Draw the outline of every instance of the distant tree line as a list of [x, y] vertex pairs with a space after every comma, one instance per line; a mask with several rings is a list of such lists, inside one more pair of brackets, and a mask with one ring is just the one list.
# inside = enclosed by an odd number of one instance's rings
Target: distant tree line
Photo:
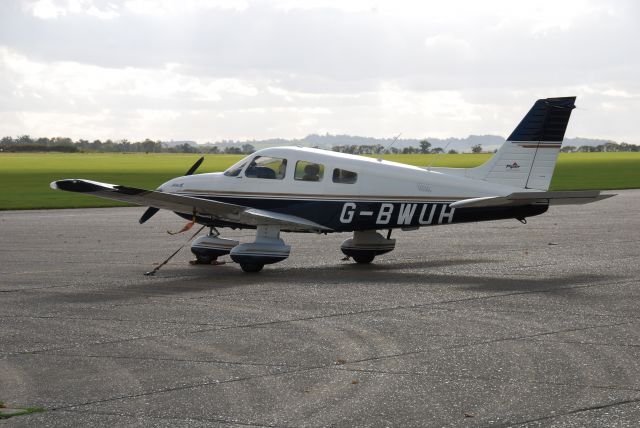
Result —
[[0, 139], [0, 151], [7, 152], [64, 152], [68, 153], [79, 152], [111, 152], [134, 153], [200, 153], [249, 154], [254, 152], [255, 148], [250, 144], [244, 144], [240, 146], [227, 146], [222, 149], [215, 145], [196, 146], [187, 143], [168, 146], [161, 141], [147, 140], [136, 142], [131, 142], [125, 139], [115, 141], [108, 139], [104, 141], [98, 140], [90, 141], [82, 139], [75, 141], [67, 137], [41, 138], [33, 138], [28, 135], [23, 135], [15, 138], [6, 136]]
[[640, 146], [623, 142], [618, 144], [614, 142], [607, 142], [607, 143], [595, 146], [590, 146], [586, 145], [578, 147], [572, 146], [564, 146], [561, 148], [561, 152], [569, 153], [574, 152], [640, 152]]
[[[180, 144], [170, 143], [148, 139], [136, 142], [131, 142], [125, 139], [114, 141], [110, 139], [89, 141], [82, 139], [75, 141], [67, 137], [41, 138], [33, 138], [28, 135], [23, 135], [15, 138], [6, 136], [0, 139], [0, 151], [5, 152], [111, 152], [134, 153], [198, 153], [221, 154], [250, 154], [257, 150], [252, 144], [223, 141], [220, 146], [212, 144], [198, 145], [184, 143]], [[444, 153], [445, 149], [438, 147], [433, 147], [427, 139], [420, 141], [418, 147], [411, 146], [400, 148], [394, 147], [392, 142], [386, 146], [379, 144], [363, 144], [333, 145], [332, 150], [338, 152], [362, 155], [375, 155], [384, 153], [401, 154], [437, 154]], [[596, 146], [584, 145], [579, 147], [568, 145], [561, 148], [561, 152], [640, 152], [640, 146], [626, 143], [607, 142]], [[471, 147], [472, 153], [483, 153], [483, 148], [479, 143]], [[456, 150], [451, 149], [446, 153], [455, 154]]]
[[[437, 154], [444, 153], [444, 149], [439, 147], [431, 148], [431, 143], [427, 140], [423, 140], [419, 142], [420, 146], [418, 147], [411, 146], [402, 148], [397, 148], [392, 145], [386, 147], [379, 144], [369, 145], [365, 144], [359, 145], [334, 145], [332, 148], [333, 151], [352, 154], [363, 155], [369, 155], [386, 153], [399, 154]], [[448, 153], [453, 154], [458, 153], [454, 150], [449, 150]]]

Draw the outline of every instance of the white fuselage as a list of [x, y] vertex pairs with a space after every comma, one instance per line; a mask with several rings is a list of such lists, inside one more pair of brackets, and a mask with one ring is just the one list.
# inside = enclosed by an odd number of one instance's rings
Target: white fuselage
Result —
[[[329, 199], [388, 200], [427, 200], [452, 201], [475, 197], [506, 195], [523, 189], [426, 169], [389, 161], [322, 150], [296, 147], [281, 147], [265, 149], [255, 153], [239, 163], [246, 162], [244, 168], [236, 177], [226, 176], [222, 173], [209, 173], [175, 178], [162, 185], [159, 190], [171, 193], [210, 196], [226, 196], [295, 199], [299, 198], [325, 200]], [[248, 177], [244, 174], [248, 164], [254, 156], [268, 156], [287, 160], [286, 172], [283, 179], [271, 179]], [[312, 182], [296, 180], [293, 171], [298, 161], [313, 162], [323, 165], [326, 171], [321, 180]], [[355, 183], [335, 183], [330, 172], [337, 168], [354, 172], [358, 175]]]

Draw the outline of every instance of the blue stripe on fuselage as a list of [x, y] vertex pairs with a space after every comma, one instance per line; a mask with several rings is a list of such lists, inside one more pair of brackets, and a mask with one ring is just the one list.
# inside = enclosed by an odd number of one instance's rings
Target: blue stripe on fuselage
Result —
[[[449, 206], [452, 201], [348, 201], [271, 198], [260, 198], [217, 196], [190, 194], [190, 196], [287, 214], [303, 218], [327, 227], [335, 231], [343, 231], [421, 227], [434, 225], [516, 218], [523, 218], [542, 214], [548, 209], [548, 205], [532, 205], [521, 207], [464, 208], [454, 209]], [[228, 222], [214, 221], [200, 217], [197, 222], [222, 227], [252, 227]], [[178, 214], [190, 219], [192, 215]]]

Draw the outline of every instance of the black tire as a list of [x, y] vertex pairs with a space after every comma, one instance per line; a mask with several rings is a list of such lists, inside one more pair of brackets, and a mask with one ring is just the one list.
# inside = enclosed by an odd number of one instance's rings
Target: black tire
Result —
[[371, 263], [374, 259], [375, 258], [375, 254], [359, 254], [361, 255], [356, 255], [352, 256], [353, 260], [357, 263], [360, 264], [367, 264]]
[[243, 271], [249, 273], [255, 273], [259, 272], [263, 269], [264, 265], [262, 264], [258, 264], [240, 263], [240, 266]]
[[196, 254], [196, 259], [199, 265], [200, 264], [211, 264], [215, 259], [216, 261], [217, 257], [202, 255]]

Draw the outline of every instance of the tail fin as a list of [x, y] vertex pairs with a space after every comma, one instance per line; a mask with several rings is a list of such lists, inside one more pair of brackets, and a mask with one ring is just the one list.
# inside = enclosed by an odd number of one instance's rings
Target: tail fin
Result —
[[575, 97], [562, 97], [542, 99], [538, 100], [494, 156], [484, 164], [478, 167], [469, 169], [466, 174], [469, 177], [516, 187], [529, 189], [548, 190], [562, 142], [571, 113], [575, 106]]

